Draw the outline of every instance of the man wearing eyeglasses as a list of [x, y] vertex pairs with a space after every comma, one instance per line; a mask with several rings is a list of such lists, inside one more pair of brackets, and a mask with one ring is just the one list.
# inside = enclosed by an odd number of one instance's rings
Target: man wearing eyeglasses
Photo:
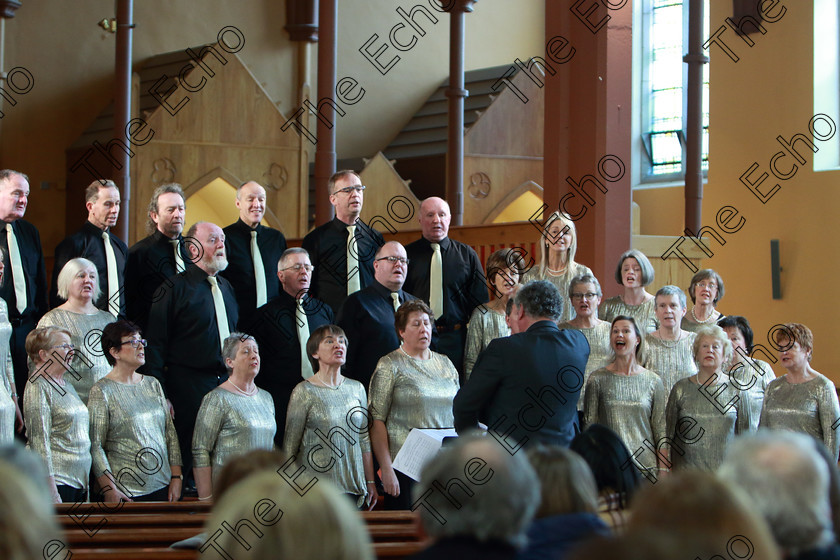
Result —
[[303, 240], [302, 247], [307, 250], [315, 268], [312, 280], [312, 295], [325, 302], [337, 313], [347, 296], [370, 285], [374, 280], [373, 260], [377, 249], [383, 245], [384, 239], [380, 233], [367, 225], [359, 218], [362, 210], [364, 187], [359, 176], [353, 170], [343, 170], [335, 173], [328, 181], [330, 200], [335, 210], [335, 218], [311, 231]]
[[248, 324], [258, 308], [277, 296], [279, 289], [279, 282], [274, 271], [276, 264], [287, 247], [286, 239], [280, 231], [261, 224], [266, 210], [266, 189], [257, 182], [250, 181], [241, 185], [237, 190], [235, 203], [239, 211], [239, 219], [234, 223], [224, 228], [226, 251], [228, 257], [229, 265], [220, 275], [227, 279], [233, 286], [239, 308], [240, 325]]
[[277, 276], [281, 288], [276, 296], [257, 310], [248, 323], [240, 322], [242, 330], [255, 338], [260, 349], [261, 359], [260, 375], [256, 378], [257, 385], [271, 394], [274, 399], [277, 427], [275, 438], [278, 447], [282, 445], [285, 428], [286, 412], [292, 390], [299, 382], [313, 374], [306, 350], [306, 344], [311, 333], [319, 327], [333, 322], [333, 313], [331, 308], [322, 302], [308, 295], [313, 269], [307, 250], [300, 248], [288, 248], [280, 257], [277, 267]]
[[377, 363], [380, 358], [396, 349], [401, 345], [394, 327], [394, 314], [402, 303], [418, 298], [402, 290], [409, 264], [405, 248], [397, 241], [390, 241], [378, 249], [374, 261], [374, 282], [367, 287], [347, 297], [337, 316], [337, 324], [343, 328], [348, 337], [347, 359], [343, 374], [359, 381], [367, 388]]

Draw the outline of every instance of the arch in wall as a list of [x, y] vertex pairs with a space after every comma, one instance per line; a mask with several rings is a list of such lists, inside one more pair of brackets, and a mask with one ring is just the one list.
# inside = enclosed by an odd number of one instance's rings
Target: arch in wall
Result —
[[[183, 188], [187, 197], [188, 223], [186, 227], [198, 221], [208, 221], [224, 227], [233, 223], [238, 219], [239, 214], [234, 202], [236, 189], [243, 181], [223, 167], [217, 167]], [[279, 221], [274, 213], [268, 207], [261, 223], [279, 229]]]
[[503, 223], [519, 221], [528, 221], [536, 212], [542, 208], [543, 188], [535, 182], [528, 180], [515, 188], [490, 211], [485, 219], [483, 224]]

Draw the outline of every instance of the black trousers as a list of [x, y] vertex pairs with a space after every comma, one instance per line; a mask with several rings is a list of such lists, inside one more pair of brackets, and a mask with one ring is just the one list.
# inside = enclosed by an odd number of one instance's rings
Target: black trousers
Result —
[[395, 472], [400, 488], [400, 495], [396, 497], [391, 496], [385, 492], [384, 497], [384, 510], [410, 510], [413, 502], [413, 488], [416, 483], [414, 480], [400, 472], [395, 470]]
[[87, 502], [88, 492], [86, 489], [75, 488], [67, 485], [57, 485], [57, 491], [63, 503], [72, 503]]

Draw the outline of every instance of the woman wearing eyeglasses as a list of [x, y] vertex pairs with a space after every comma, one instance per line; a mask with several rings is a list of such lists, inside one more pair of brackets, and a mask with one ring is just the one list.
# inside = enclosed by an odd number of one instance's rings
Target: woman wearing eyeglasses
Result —
[[507, 304], [519, 285], [520, 270], [524, 270], [524, 264], [519, 254], [510, 248], [494, 251], [486, 262], [487, 278], [494, 287], [494, 293], [498, 296], [485, 306], [479, 305], [473, 312], [467, 327], [467, 334], [464, 363], [467, 380], [478, 357], [493, 339], [509, 336], [511, 332], [506, 320], [505, 311]]
[[276, 427], [274, 401], [268, 392], [256, 386], [255, 379], [260, 370], [260, 355], [258, 345], [253, 337], [235, 331], [225, 339], [222, 354], [228, 374], [227, 380], [204, 396], [197, 417], [192, 442], [194, 475], [200, 501], [212, 498], [213, 478], [217, 476], [228, 459], [256, 449], [273, 450]]
[[135, 325], [123, 320], [106, 325], [101, 336], [102, 351], [113, 370], [92, 386], [88, 404], [91, 419], [90, 426], [94, 472], [103, 494], [103, 501], [110, 503], [122, 501], [176, 501], [180, 498], [182, 481], [180, 448], [172, 419], [169, 413], [161, 386], [156, 378], [139, 374], [136, 370], [145, 363], [146, 342]]
[[723, 298], [725, 292], [723, 280], [719, 274], [712, 269], [702, 269], [693, 276], [689, 286], [688, 293], [693, 303], [693, 308], [682, 318], [682, 329], [695, 332], [705, 325], [715, 325], [723, 316], [716, 308], [717, 303]]
[[33, 365], [33, 371], [26, 383], [23, 400], [23, 411], [28, 440], [27, 446], [43, 458], [49, 475], [48, 488], [55, 503], [86, 501], [91, 463], [91, 447], [88, 410], [64, 375], [73, 359], [73, 348], [69, 332], [65, 329], [53, 327], [35, 328], [26, 336], [25, 347], [27, 354]]
[[96, 267], [90, 260], [82, 258], [76, 258], [67, 262], [57, 277], [58, 295], [67, 300], [64, 304], [49, 311], [42, 317], [37, 326], [42, 327], [53, 326], [67, 329], [70, 333], [72, 343], [76, 349], [71, 370], [66, 376], [76, 390], [83, 402], [87, 404], [90, 387], [110, 371], [110, 367], [99, 346], [99, 334], [106, 325], [115, 320], [113, 315], [97, 308], [94, 304], [101, 292]]

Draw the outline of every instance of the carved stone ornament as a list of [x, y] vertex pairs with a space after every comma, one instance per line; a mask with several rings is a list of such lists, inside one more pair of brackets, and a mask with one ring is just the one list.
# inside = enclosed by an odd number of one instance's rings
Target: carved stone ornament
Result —
[[169, 158], [161, 158], [153, 161], [153, 169], [151, 179], [153, 183], [159, 185], [174, 182], [176, 170], [175, 164]]
[[489, 176], [483, 172], [472, 173], [470, 177], [470, 183], [467, 188], [469, 195], [475, 199], [482, 199], [487, 197], [491, 190], [491, 182]]
[[272, 163], [269, 167], [266, 173], [263, 174], [265, 186], [277, 191], [278, 191], [285, 186], [288, 180], [288, 173], [285, 167], [276, 163]]

